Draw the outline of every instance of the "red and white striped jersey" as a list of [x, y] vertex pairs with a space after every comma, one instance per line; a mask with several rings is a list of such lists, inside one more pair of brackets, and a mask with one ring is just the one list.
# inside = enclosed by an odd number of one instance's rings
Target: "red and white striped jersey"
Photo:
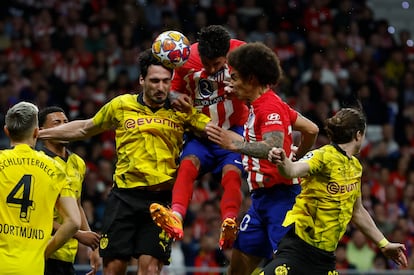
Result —
[[[208, 75], [204, 69], [198, 51], [198, 43], [191, 44], [191, 50], [189, 60], [181, 67], [177, 68], [174, 72], [171, 89], [174, 91], [187, 94], [193, 98], [194, 105], [197, 109], [210, 117], [213, 122], [226, 129], [236, 125], [243, 126], [246, 120], [248, 113], [248, 109], [244, 102], [233, 96], [226, 95], [224, 80], [230, 80], [230, 72], [231, 68], [226, 64], [222, 69], [214, 75]], [[245, 43], [243, 41], [232, 39], [230, 42], [230, 51]]]
[[[270, 89], [253, 102], [250, 107], [248, 119], [244, 128], [244, 137], [247, 142], [259, 142], [263, 140], [263, 135], [267, 133], [277, 131], [284, 133], [283, 148], [289, 157], [292, 153], [292, 127], [299, 114], [280, 98], [273, 90]], [[261, 159], [253, 157], [247, 155], [243, 155], [243, 164], [248, 172], [248, 176], [247, 180], [250, 190], [261, 188], [269, 188], [276, 184], [290, 184], [297, 183], [296, 179], [293, 180], [282, 177], [279, 173], [277, 167], [266, 159]]]

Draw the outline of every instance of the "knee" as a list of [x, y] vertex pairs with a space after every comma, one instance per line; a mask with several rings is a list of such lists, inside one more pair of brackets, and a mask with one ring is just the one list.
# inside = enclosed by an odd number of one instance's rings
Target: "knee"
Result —
[[199, 169], [201, 164], [200, 163], [200, 159], [195, 155], [189, 155], [185, 156], [182, 160], [182, 161], [187, 160], [191, 161], [194, 166], [198, 169]]
[[161, 272], [163, 265], [163, 263], [157, 259], [153, 257], [145, 255], [146, 256], [141, 256], [138, 261], [138, 270], [139, 270], [138, 274], [151, 275], [159, 275]]

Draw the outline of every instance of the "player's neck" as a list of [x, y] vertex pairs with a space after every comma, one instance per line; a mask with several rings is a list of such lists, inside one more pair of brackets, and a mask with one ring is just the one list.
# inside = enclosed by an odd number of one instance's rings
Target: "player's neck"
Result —
[[346, 154], [349, 158], [352, 158], [355, 153], [355, 144], [353, 142], [349, 142], [349, 143], [342, 144], [338, 144], [338, 145]]
[[256, 91], [252, 93], [252, 97], [250, 99], [250, 103], [261, 97], [269, 88], [266, 86], [267, 87], [259, 86], [253, 91]]
[[14, 147], [21, 144], [25, 144], [31, 147], [32, 148], [36, 147], [35, 146], [36, 140], [27, 140], [23, 141], [11, 141], [10, 143], [11, 147]]
[[143, 98], [143, 100], [144, 104], [154, 111], [155, 110], [156, 110], [163, 107], [165, 104], [165, 102], [160, 103], [156, 103], [150, 100], [146, 99], [145, 95]]
[[46, 142], [44, 144], [47, 149], [58, 156], [62, 157], [66, 157], [66, 146], [62, 144], [58, 143], [54, 143]]

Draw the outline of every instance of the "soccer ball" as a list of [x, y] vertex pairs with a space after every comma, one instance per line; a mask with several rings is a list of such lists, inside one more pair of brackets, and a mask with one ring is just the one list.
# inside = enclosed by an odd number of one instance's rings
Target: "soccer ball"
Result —
[[152, 52], [155, 57], [162, 62], [164, 66], [173, 69], [182, 66], [188, 59], [190, 55], [190, 43], [186, 36], [181, 33], [177, 31], [165, 31], [157, 36], [152, 44]]

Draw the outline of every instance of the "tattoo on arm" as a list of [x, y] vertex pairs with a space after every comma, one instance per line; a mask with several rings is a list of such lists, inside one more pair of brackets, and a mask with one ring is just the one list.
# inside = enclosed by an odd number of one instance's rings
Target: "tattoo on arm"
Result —
[[283, 147], [283, 142], [284, 136], [283, 132], [273, 131], [263, 135], [263, 141], [255, 142], [234, 142], [234, 144], [238, 149], [237, 151], [245, 155], [263, 159], [267, 159], [268, 157], [269, 150], [274, 147]]

